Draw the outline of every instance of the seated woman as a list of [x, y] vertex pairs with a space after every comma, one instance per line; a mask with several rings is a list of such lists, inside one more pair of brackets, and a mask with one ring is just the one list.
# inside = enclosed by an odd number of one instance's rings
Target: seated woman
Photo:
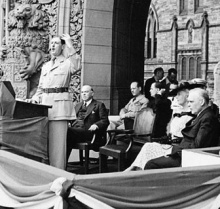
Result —
[[165, 90], [165, 86], [161, 83], [160, 82], [156, 82], [151, 85], [150, 92], [151, 96], [153, 99], [149, 102], [148, 107], [152, 109], [156, 114], [154, 124], [152, 135], [152, 137], [156, 138], [165, 136], [167, 131], [167, 125], [169, 122], [172, 116], [171, 102], [167, 97]]
[[[170, 125], [170, 132], [171, 138], [173, 143], [180, 143], [182, 136], [181, 130], [185, 127], [185, 125], [188, 121], [192, 119], [193, 116], [190, 111], [188, 107], [187, 99], [190, 87], [189, 83], [187, 82], [183, 82], [178, 85], [178, 88], [172, 91], [172, 94], [176, 94], [176, 98], [178, 103], [181, 107], [174, 110]], [[151, 142], [153, 143], [146, 143], [142, 148], [135, 160], [125, 171], [138, 170], [144, 170], [146, 163], [150, 160], [158, 157], [165, 156], [170, 154], [172, 149], [172, 145], [168, 144], [162, 144], [155, 142]]]

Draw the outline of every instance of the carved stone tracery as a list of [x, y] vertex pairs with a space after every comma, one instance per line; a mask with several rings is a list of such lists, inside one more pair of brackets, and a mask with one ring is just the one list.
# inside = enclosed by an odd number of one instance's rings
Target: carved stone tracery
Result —
[[[20, 66], [19, 70], [15, 76], [20, 76], [20, 82], [26, 83], [24, 80], [30, 81], [32, 83], [29, 96], [29, 89], [27, 84], [27, 92], [26, 97], [30, 96], [35, 92], [39, 78], [42, 64], [48, 59], [49, 37], [48, 29], [49, 23], [49, 19], [47, 14], [42, 9], [42, 5], [36, 0], [19, 0], [15, 2], [14, 9], [11, 10], [8, 15], [8, 23], [7, 28], [9, 32], [7, 39], [7, 46], [4, 46], [4, 55], [1, 61], [2, 68], [4, 69], [4, 65], [7, 65], [11, 57], [14, 59], [15, 63], [11, 62], [9, 63], [13, 66], [21, 60], [23, 64]], [[12, 80], [14, 88], [17, 86], [16, 81]], [[6, 80], [8, 79], [5, 75], [4, 78]], [[19, 55], [18, 53], [15, 49], [19, 50]], [[17, 96], [20, 95], [17, 91]], [[23, 56], [24, 60], [21, 59]]]
[[[17, 98], [23, 98], [31, 97], [35, 92], [39, 79], [41, 68], [44, 62], [48, 61], [50, 57], [49, 52], [49, 41], [52, 36], [58, 35], [58, 22], [59, 0], [14, 0], [9, 2], [11, 10], [8, 14], [8, 18], [6, 22], [8, 27], [5, 34], [6, 34], [4, 44], [1, 50], [1, 56], [0, 65], [4, 72], [3, 80], [10, 80], [16, 91]], [[78, 54], [81, 55], [81, 51], [82, 45], [81, 41], [82, 37], [83, 9], [84, 0], [76, 0], [71, 1], [70, 12], [70, 20], [69, 25], [70, 35], [73, 41], [74, 46]], [[80, 95], [81, 72], [78, 72], [78, 74], [73, 76], [70, 85], [70, 91], [73, 92], [74, 101], [79, 101]], [[23, 87], [20, 86], [22, 82]]]
[[[82, 34], [83, 14], [83, 10], [84, 0], [76, 0], [71, 2], [70, 24], [70, 36], [71, 36], [73, 40], [73, 44], [78, 54], [81, 55], [82, 53], [82, 41], [81, 43], [82, 38]], [[73, 94], [73, 98], [74, 102], [79, 102], [80, 100], [80, 94], [81, 76], [81, 72], [78, 72], [76, 75], [72, 76], [72, 78], [70, 84], [70, 90]]]

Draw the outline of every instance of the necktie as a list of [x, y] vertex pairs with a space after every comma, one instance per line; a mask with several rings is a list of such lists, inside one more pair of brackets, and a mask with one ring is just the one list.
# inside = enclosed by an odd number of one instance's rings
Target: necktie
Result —
[[86, 111], [87, 109], [86, 102], [84, 102], [81, 108], [82, 110]]

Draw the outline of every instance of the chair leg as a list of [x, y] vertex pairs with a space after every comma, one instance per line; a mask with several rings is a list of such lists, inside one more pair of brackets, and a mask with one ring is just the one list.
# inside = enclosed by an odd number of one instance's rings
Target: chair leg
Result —
[[85, 174], [88, 174], [89, 170], [89, 149], [87, 145], [85, 148], [85, 166], [84, 164], [85, 170]]
[[118, 159], [118, 171], [123, 171], [125, 168], [125, 156], [124, 155], [120, 155]]
[[79, 150], [79, 154], [80, 166], [83, 166], [83, 150]]
[[99, 173], [102, 173], [107, 171], [107, 156], [103, 155], [104, 154], [99, 153]]

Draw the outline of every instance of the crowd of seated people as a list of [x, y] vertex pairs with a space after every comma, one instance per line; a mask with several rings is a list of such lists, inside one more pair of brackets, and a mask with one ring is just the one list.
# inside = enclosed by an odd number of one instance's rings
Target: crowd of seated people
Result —
[[[173, 110], [172, 118], [169, 127], [169, 134], [173, 142], [178, 142], [182, 139], [183, 135], [182, 135], [181, 131], [185, 126], [185, 125], [189, 120], [193, 118], [193, 115], [192, 115], [188, 106], [187, 98], [189, 93], [189, 88], [190, 86], [188, 82], [184, 82], [179, 84], [177, 88], [171, 91], [169, 94], [173, 96], [176, 95], [176, 99], [178, 104]], [[135, 160], [130, 167], [125, 170], [127, 171], [144, 169], [146, 162], [157, 157], [167, 155], [171, 153], [172, 147], [170, 144], [163, 144], [155, 142], [151, 142], [153, 143], [146, 143], [142, 148], [139, 154]]]
[[167, 138], [163, 138], [167, 140], [158, 140], [159, 142], [146, 143], [142, 148], [135, 160], [125, 171], [138, 170], [177, 167], [181, 165], [181, 153], [182, 149], [200, 148], [216, 146], [218, 145], [219, 132], [218, 109], [216, 105], [210, 102], [208, 94], [206, 90], [206, 82], [201, 79], [193, 79], [192, 81], [179, 83], [178, 87], [170, 92], [170, 95], [174, 96], [178, 104], [174, 105], [171, 105], [173, 110], [172, 118], [169, 127], [169, 134], [170, 138], [168, 142]]
[[[102, 128], [99, 125], [99, 121], [106, 120], [105, 128], [114, 125], [116, 129], [119, 125], [123, 125], [126, 118], [134, 120], [137, 112], [147, 107], [152, 109], [155, 114], [155, 118], [152, 135], [152, 142], [148, 143], [145, 143], [135, 160], [125, 171], [139, 170], [160, 168], [164, 168], [181, 166], [181, 153], [182, 149], [201, 148], [206, 147], [217, 146], [218, 142], [219, 134], [218, 109], [216, 105], [210, 102], [208, 94], [206, 90], [206, 82], [201, 79], [194, 79], [188, 82], [186, 81], [178, 82], [174, 80], [169, 85], [169, 89], [167, 92], [167, 84], [164, 86], [164, 79], [152, 83], [149, 91], [151, 97], [150, 102], [141, 92], [142, 89], [140, 83], [136, 81], [132, 82], [130, 87], [133, 97], [125, 107], [120, 112], [118, 123], [116, 123], [109, 117], [105, 111], [104, 117], [97, 112], [92, 108], [90, 112], [92, 117], [97, 115], [98, 117], [95, 121], [90, 124], [86, 131], [89, 135], [89, 139], [84, 136], [83, 138], [90, 141], [92, 137], [90, 129], [94, 126], [97, 130]], [[84, 124], [84, 121], [86, 121], [88, 109], [93, 103], [93, 91], [91, 86], [84, 86], [82, 90], [82, 100], [89, 101], [86, 110], [84, 107], [82, 102], [77, 105], [79, 112], [85, 109], [83, 116], [80, 121]], [[75, 127], [69, 127], [68, 132], [68, 139], [67, 144], [68, 152], [67, 159], [71, 151], [72, 147], [71, 143], [76, 143], [81, 141], [81, 137], [84, 131], [84, 127], [82, 127], [78, 136], [79, 140], [76, 142], [76, 135], [72, 136], [74, 130], [79, 130], [79, 126]], [[88, 95], [88, 100], [83, 94], [84, 88], [88, 88]], [[105, 109], [104, 104], [101, 104]]]
[[[126, 106], [121, 110], [117, 120], [112, 120], [111, 116], [108, 116], [108, 112], [104, 104], [93, 99], [94, 92], [91, 86], [87, 85], [83, 86], [81, 94], [82, 101], [76, 105], [76, 118], [72, 126], [68, 128], [67, 137], [67, 160], [72, 149], [76, 143], [87, 141], [91, 141], [94, 133], [107, 131], [106, 129], [124, 128], [125, 121], [128, 119], [132, 121], [131, 129], [137, 113], [147, 107], [152, 109], [155, 114], [151, 143], [145, 143], [135, 160], [125, 171], [173, 167], [181, 166], [181, 153], [182, 149], [200, 148], [214, 146], [218, 145], [219, 131], [219, 124], [218, 119], [219, 113], [217, 105], [210, 101], [206, 87], [206, 81], [199, 79], [194, 79], [188, 82], [177, 82], [177, 71], [173, 68], [169, 70], [167, 78], [163, 78], [164, 73], [162, 68], [159, 68], [154, 71], [154, 76], [145, 83], [145, 92], [147, 88], [149, 92], [142, 93], [142, 87], [139, 81], [135, 81], [131, 82], [130, 89], [133, 96]], [[100, 146], [102, 146], [106, 143], [102, 140], [97, 146], [96, 151], [98, 151]], [[147, 99], [145, 95], [149, 95]]]
[[[181, 150], [184, 149], [199, 148], [215, 146], [218, 144], [219, 130], [218, 113], [218, 109], [215, 104], [211, 103], [206, 88], [206, 82], [202, 79], [194, 79], [188, 82], [186, 81], [178, 82], [176, 79], [169, 83], [169, 90], [167, 90], [167, 84], [164, 83], [164, 79], [159, 80], [152, 83], [149, 91], [151, 98], [149, 101], [141, 92], [141, 87], [139, 82], [131, 82], [131, 92], [133, 97], [126, 106], [120, 112], [126, 108], [126, 114], [133, 119], [136, 115], [136, 113], [146, 107], [152, 108], [153, 112], [156, 114], [152, 136], [152, 143], [145, 143], [135, 160], [125, 171], [150, 169], [155, 168], [177, 167], [181, 165]], [[126, 117], [120, 117], [120, 124], [123, 124]], [[115, 121], [112, 121], [110, 116], [110, 124], [109, 129]], [[130, 105], [132, 108], [128, 108]]]

